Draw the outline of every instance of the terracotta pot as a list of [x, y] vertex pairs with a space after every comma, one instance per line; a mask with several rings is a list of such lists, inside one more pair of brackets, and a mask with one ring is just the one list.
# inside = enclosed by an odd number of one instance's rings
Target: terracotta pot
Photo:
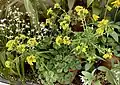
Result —
[[110, 61], [114, 61], [115, 64], [119, 63], [117, 62], [120, 61], [120, 58], [113, 55], [111, 59], [106, 59], [105, 61], [101, 60], [98, 62], [98, 66], [104, 66], [108, 68], [109, 69], [113, 68], [112, 67], [112, 62]]

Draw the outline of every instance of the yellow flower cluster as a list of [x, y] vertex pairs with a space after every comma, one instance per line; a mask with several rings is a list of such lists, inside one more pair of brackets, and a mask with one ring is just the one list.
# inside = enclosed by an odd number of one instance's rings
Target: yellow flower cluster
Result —
[[89, 13], [87, 9], [86, 9], [81, 6], [77, 6], [76, 5], [75, 10], [77, 12], [77, 16], [78, 14], [81, 18], [84, 17]]
[[63, 30], [67, 30], [69, 27], [69, 23], [66, 22], [68, 21], [62, 21], [61, 23], [60, 21], [60, 26], [61, 26]]
[[53, 14], [53, 12], [52, 8], [49, 8], [47, 11], [47, 15], [52, 14]]
[[82, 45], [78, 45], [75, 49], [76, 51], [80, 51], [80, 48], [82, 52], [85, 53], [86, 53], [88, 46], [87, 46], [82, 43], [80, 44]]
[[64, 20], [60, 22], [60, 25], [63, 30], [67, 30], [69, 28], [69, 24], [71, 17], [69, 15], [65, 15], [64, 18]]
[[62, 36], [57, 36], [56, 40], [56, 44], [60, 46], [61, 43], [62, 45], [63, 39], [62, 41]]
[[6, 50], [10, 51], [13, 50], [16, 45], [16, 44], [15, 40], [9, 40], [6, 45], [6, 46], [8, 49]]
[[77, 52], [78, 51], [80, 50], [80, 46], [79, 45], [75, 48]]
[[107, 25], [108, 25], [109, 20], [101, 19], [103, 20], [99, 22], [98, 27], [103, 27]]
[[66, 36], [65, 37], [59, 36], [57, 36], [56, 40], [56, 44], [60, 46], [61, 43], [62, 45], [62, 43], [67, 45], [71, 44], [70, 37]]
[[35, 38], [30, 38], [27, 42], [27, 44], [31, 47], [36, 46], [38, 43]]
[[94, 56], [90, 56], [90, 58], [89, 56], [87, 60], [90, 62], [88, 63], [90, 63], [95, 61], [96, 57]]
[[70, 21], [70, 16], [69, 15], [65, 15], [64, 18], [64, 20], [69, 21]]
[[32, 55], [29, 56], [28, 55], [26, 59], [29, 65], [33, 65], [33, 62], [36, 62], [36, 57]]
[[100, 17], [98, 15], [94, 14], [92, 16], [94, 21], [97, 21]]
[[112, 57], [112, 53], [107, 53], [103, 55], [103, 58], [107, 59], [111, 59]]
[[99, 22], [97, 26], [98, 26], [98, 29], [96, 30], [96, 34], [103, 35], [104, 31], [108, 24], [109, 20], [107, 20], [103, 19], [103, 20]]
[[104, 31], [104, 28], [99, 28], [96, 30], [96, 34], [103, 35]]
[[65, 36], [63, 39], [63, 43], [67, 45], [69, 45], [71, 43], [70, 38], [71, 37]]
[[58, 4], [57, 2], [54, 6], [54, 8], [60, 8], [59, 2]]
[[25, 52], [25, 49], [26, 45], [25, 44], [21, 44], [17, 46], [17, 50], [20, 54], [21, 53]]
[[113, 4], [113, 7], [118, 8], [120, 7], [120, 0], [116, 0], [110, 4]]

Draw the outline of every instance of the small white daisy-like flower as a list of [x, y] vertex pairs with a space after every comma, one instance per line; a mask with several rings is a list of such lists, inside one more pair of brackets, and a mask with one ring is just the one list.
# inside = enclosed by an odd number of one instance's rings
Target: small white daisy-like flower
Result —
[[19, 24], [15, 24], [17, 28], [18, 26], [19, 28]]
[[13, 31], [11, 30], [8, 32], [13, 33]]
[[31, 29], [32, 32], [36, 31], [34, 30], [36, 29]]
[[30, 31], [28, 31], [28, 35], [30, 35]]
[[11, 39], [14, 37], [12, 36], [7, 37], [10, 39]]
[[25, 25], [25, 28], [30, 28], [30, 26], [29, 25]]
[[17, 12], [19, 9], [20, 8], [16, 8]]
[[40, 31], [36, 31], [37, 35], [39, 32]]
[[2, 24], [5, 20], [6, 22], [6, 19], [2, 19], [1, 22]]
[[18, 29], [16, 29], [16, 32], [20, 32], [20, 30]]

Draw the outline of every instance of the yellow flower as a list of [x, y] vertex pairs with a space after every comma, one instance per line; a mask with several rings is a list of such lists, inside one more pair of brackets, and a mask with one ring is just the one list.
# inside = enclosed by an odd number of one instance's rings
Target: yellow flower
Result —
[[98, 27], [102, 27], [108, 25], [109, 20], [101, 19], [103, 20], [99, 22]]
[[97, 21], [99, 17], [98, 15], [94, 14], [92, 16], [95, 22], [96, 21]]
[[58, 4], [57, 2], [54, 6], [54, 8], [60, 8], [59, 2]]
[[103, 35], [104, 31], [104, 28], [99, 28], [96, 30], [96, 34]]
[[81, 6], [77, 6], [76, 5], [75, 10], [78, 14], [78, 15], [83, 14], [88, 14], [88, 10], [84, 8]]
[[87, 9], [83, 9], [83, 14], [88, 14], [89, 13]]
[[5, 61], [5, 66], [8, 68], [10, 68], [11, 62], [9, 61]]
[[96, 57], [94, 56], [90, 56], [90, 58], [89, 56], [87, 60], [90, 62], [88, 63], [90, 63], [95, 61]]
[[118, 8], [120, 7], [120, 0], [117, 0], [111, 3], [112, 5], [113, 3], [113, 7]]
[[28, 63], [28, 64], [33, 65], [33, 62], [36, 62], [36, 57], [32, 55], [29, 56], [28, 55], [26, 59]]
[[49, 8], [47, 11], [47, 15], [54, 13], [53, 12], [52, 8]]
[[69, 15], [65, 15], [64, 18], [65, 20], [70, 21], [70, 16]]
[[67, 21], [64, 21], [60, 22], [60, 26], [64, 29], [62, 30], [65, 30], [69, 28], [69, 23], [68, 25]]
[[107, 59], [111, 59], [112, 57], [112, 53], [107, 53], [103, 55], [103, 58]]
[[6, 50], [10, 51], [13, 50], [16, 45], [16, 44], [15, 40], [9, 40], [6, 45], [6, 46], [8, 49]]
[[108, 11], [111, 11], [113, 9], [109, 6], [106, 7]]
[[20, 34], [20, 38], [22, 39], [26, 39], [28, 37], [24, 36], [26, 35]]
[[70, 37], [66, 36], [63, 38], [63, 43], [68, 45], [71, 44]]
[[79, 45], [75, 48], [77, 52], [78, 51], [80, 50], [80, 46]]
[[75, 9], [76, 13], [77, 12], [81, 11], [79, 10], [84, 8], [82, 6], [76, 6]]
[[25, 50], [25, 46], [26, 48], [25, 44], [22, 44], [17, 46], [17, 50], [19, 53], [23, 53]]
[[27, 42], [27, 44], [31, 47], [36, 46], [38, 43], [35, 38], [30, 38]]
[[78, 16], [79, 16], [81, 20], [85, 18], [88, 13], [89, 13], [87, 9], [86, 9], [81, 6], [77, 6], [75, 7], [75, 11], [76, 11]]
[[82, 49], [82, 52], [85, 53], [86, 53], [88, 46], [84, 46]]
[[63, 43], [62, 36], [57, 36], [56, 40], [56, 44], [60, 46], [60, 44], [62, 44]]

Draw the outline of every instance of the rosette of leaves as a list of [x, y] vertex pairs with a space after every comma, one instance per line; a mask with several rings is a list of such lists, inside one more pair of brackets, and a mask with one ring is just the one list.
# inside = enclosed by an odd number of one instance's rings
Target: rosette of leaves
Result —
[[41, 80], [42, 84], [47, 85], [53, 85], [57, 82], [61, 83], [62, 84], [70, 84], [75, 76], [76, 73], [73, 72], [75, 72], [81, 68], [80, 62], [75, 56], [75, 55], [70, 52], [69, 47], [65, 46], [63, 46], [58, 49], [49, 49], [48, 53], [44, 53], [44, 50], [43, 53], [39, 53], [38, 51], [38, 55], [39, 57], [37, 59], [36, 68], [38, 69], [39, 77]]

